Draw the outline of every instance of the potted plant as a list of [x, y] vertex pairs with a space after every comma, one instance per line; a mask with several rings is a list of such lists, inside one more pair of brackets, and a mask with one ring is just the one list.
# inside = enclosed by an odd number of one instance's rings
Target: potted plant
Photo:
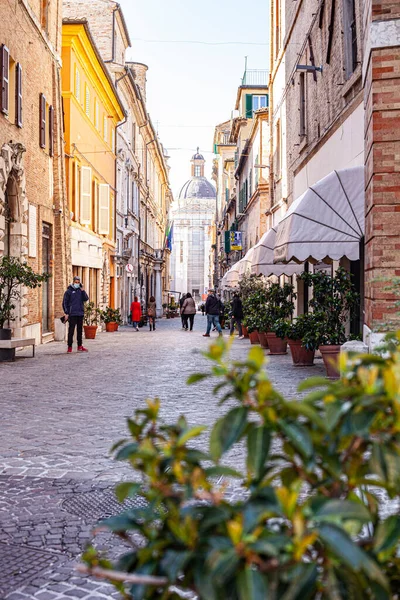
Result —
[[298, 316], [287, 328], [286, 335], [294, 366], [300, 367], [307, 366], [312, 366], [314, 362], [315, 351], [319, 346], [321, 338], [322, 321], [316, 313], [307, 313]]
[[293, 285], [288, 283], [281, 285], [278, 283], [269, 283], [266, 293], [266, 309], [263, 318], [263, 326], [266, 332], [266, 335], [271, 355], [287, 354], [287, 343], [286, 336], [289, 320], [293, 316], [295, 295]]
[[321, 325], [320, 330], [319, 349], [322, 355], [328, 377], [335, 378], [339, 377], [339, 361], [340, 347], [347, 339], [345, 328], [345, 324], [348, 319], [350, 312], [359, 303], [359, 297], [351, 280], [351, 274], [340, 266], [333, 277], [324, 272], [310, 273], [303, 273], [300, 277], [307, 285], [313, 288], [313, 297], [309, 303]]
[[84, 330], [86, 339], [95, 339], [98, 326], [101, 314], [101, 310], [97, 307], [96, 307], [94, 302], [87, 302], [84, 306]]
[[[10, 340], [13, 332], [9, 326], [10, 322], [15, 321], [14, 311], [16, 308], [16, 302], [21, 299], [21, 290], [23, 286], [32, 289], [36, 288], [49, 279], [50, 274], [45, 273], [39, 274], [34, 272], [32, 268], [18, 258], [10, 256], [3, 256], [0, 260], [0, 340]], [[0, 349], [0, 361], [4, 361], [13, 360], [15, 356], [15, 349]]]
[[265, 313], [266, 291], [266, 280], [262, 277], [248, 276], [244, 276], [239, 284], [240, 294], [242, 299], [244, 318], [243, 324], [245, 329], [245, 337], [249, 337], [251, 344], [260, 344], [259, 332], [262, 322], [262, 317]]
[[114, 309], [110, 307], [106, 307], [105, 311], [101, 311], [101, 320], [105, 323], [107, 332], [114, 332], [118, 330], [118, 325], [122, 324], [122, 320], [119, 309]]

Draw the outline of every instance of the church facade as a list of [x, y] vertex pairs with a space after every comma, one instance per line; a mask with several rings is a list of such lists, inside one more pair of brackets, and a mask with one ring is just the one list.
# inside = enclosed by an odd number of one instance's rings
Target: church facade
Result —
[[171, 290], [183, 293], [191, 292], [196, 302], [200, 302], [212, 284], [212, 275], [213, 267], [210, 263], [211, 233], [216, 216], [216, 190], [204, 175], [205, 158], [198, 152], [191, 158], [191, 177], [182, 187], [172, 211], [174, 238], [171, 259]]

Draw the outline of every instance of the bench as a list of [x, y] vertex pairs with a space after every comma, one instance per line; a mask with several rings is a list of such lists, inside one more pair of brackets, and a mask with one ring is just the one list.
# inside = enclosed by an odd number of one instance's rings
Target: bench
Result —
[[[35, 338], [13, 338], [10, 340], [0, 340], [0, 349], [14, 349], [28, 346], [32, 346], [33, 350], [32, 357], [35, 357], [35, 346], [36, 342]], [[14, 358], [13, 360], [15, 360], [15, 356]]]

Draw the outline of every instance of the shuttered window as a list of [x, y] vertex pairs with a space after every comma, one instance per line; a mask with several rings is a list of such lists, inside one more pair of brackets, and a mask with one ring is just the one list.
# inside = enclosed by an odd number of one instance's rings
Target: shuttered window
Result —
[[105, 114], [103, 117], [103, 139], [106, 141], [108, 141], [108, 122], [107, 117]]
[[81, 168], [81, 185], [80, 208], [80, 220], [81, 224], [91, 225], [92, 192], [92, 168], [83, 166]]
[[75, 67], [75, 96], [78, 100], [80, 103], [80, 73], [77, 67]]
[[22, 114], [22, 68], [19, 62], [18, 64], [17, 62], [16, 67], [15, 96], [16, 100], [16, 104], [15, 123], [20, 129], [23, 125]]
[[253, 117], [253, 98], [252, 94], [246, 94], [245, 103], [245, 117], [248, 119]]
[[99, 129], [99, 104], [97, 100], [97, 98], [95, 98], [94, 103], [94, 116], [95, 126], [98, 131]]
[[85, 111], [87, 116], [90, 117], [90, 91], [88, 86], [86, 84], [85, 89]]
[[49, 153], [50, 157], [54, 157], [54, 110], [53, 106], [50, 106], [49, 109]]
[[1, 65], [0, 63], [1, 71], [1, 110], [4, 114], [8, 114], [9, 110], [9, 52], [8, 48], [4, 44], [1, 47]]
[[100, 184], [99, 187], [99, 234], [105, 235], [109, 235], [110, 223], [110, 190], [108, 184]]
[[40, 147], [45, 149], [46, 143], [46, 99], [44, 94], [40, 94], [39, 105], [40, 103], [39, 110], [39, 125], [40, 129], [39, 133]]

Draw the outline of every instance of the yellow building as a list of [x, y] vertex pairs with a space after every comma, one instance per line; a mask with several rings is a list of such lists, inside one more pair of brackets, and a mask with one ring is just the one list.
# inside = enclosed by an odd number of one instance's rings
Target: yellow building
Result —
[[110, 76], [95, 45], [86, 20], [64, 20], [62, 35], [62, 91], [64, 114], [67, 192], [69, 201], [71, 224], [71, 260], [74, 274], [79, 275], [91, 300], [101, 307], [116, 305], [116, 291], [114, 265], [115, 246], [116, 132], [117, 125], [124, 119], [124, 109]]

